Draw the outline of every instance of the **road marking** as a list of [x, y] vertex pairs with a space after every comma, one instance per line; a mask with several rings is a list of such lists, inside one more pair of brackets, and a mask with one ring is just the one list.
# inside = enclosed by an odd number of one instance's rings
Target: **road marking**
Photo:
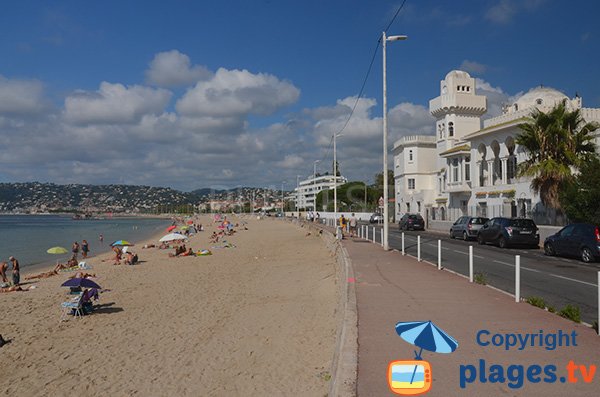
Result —
[[550, 273], [549, 275], [555, 277], [571, 281], [587, 285], [595, 287], [597, 287], [597, 285], [595, 284], [582, 281], [574, 279], [567, 277], [562, 276]]

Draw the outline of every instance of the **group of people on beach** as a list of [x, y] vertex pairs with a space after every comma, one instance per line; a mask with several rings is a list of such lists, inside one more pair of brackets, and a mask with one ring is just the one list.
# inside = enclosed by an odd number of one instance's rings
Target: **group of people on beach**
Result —
[[[9, 256], [8, 260], [12, 265], [12, 287], [18, 287], [20, 283], [20, 268], [19, 261], [13, 256]], [[2, 288], [10, 288], [7, 276], [7, 272], [9, 266], [7, 262], [0, 262], [0, 276], [2, 280]]]

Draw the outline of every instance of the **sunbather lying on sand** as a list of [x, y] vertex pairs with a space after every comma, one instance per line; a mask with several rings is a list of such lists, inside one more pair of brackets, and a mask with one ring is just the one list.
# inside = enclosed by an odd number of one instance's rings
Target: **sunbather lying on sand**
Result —
[[55, 267], [55, 270], [50, 271], [30, 276], [25, 277], [24, 279], [26, 280], [37, 279], [48, 278], [56, 275], [60, 273], [59, 272]]
[[23, 291], [23, 289], [19, 286], [10, 286], [12, 287], [0, 288], [0, 293], [4, 293], [18, 291]]
[[69, 277], [70, 279], [77, 278], [95, 278], [96, 276], [95, 274], [91, 274], [83, 272], [77, 272], [76, 274]]

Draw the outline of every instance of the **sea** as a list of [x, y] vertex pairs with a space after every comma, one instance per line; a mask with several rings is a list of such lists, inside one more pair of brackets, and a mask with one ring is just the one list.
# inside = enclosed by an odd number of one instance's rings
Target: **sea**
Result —
[[[70, 216], [52, 215], [0, 215], [0, 261], [7, 261], [11, 255], [18, 259], [22, 269], [31, 271], [35, 268], [51, 265], [59, 261], [64, 263], [71, 257], [71, 245], [76, 241], [80, 243], [86, 238], [90, 248], [89, 256], [94, 256], [111, 250], [110, 244], [117, 240], [126, 240], [134, 244], [141, 242], [164, 231], [172, 222], [168, 219], [146, 218], [133, 217], [129, 218], [116, 217], [103, 219], [90, 219], [74, 220]], [[70, 252], [66, 254], [53, 255], [46, 252], [49, 248], [57, 246], [64, 247]], [[99, 241], [102, 233], [104, 242]]]

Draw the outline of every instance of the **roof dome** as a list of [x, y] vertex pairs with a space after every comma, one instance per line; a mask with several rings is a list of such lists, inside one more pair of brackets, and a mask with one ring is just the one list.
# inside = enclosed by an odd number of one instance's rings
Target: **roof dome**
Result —
[[569, 98], [561, 92], [555, 89], [548, 87], [537, 87], [532, 89], [517, 99], [515, 103], [520, 110], [534, 106], [540, 106], [553, 107], [564, 100], [568, 100]]
[[454, 76], [462, 78], [470, 78], [471, 76], [467, 72], [459, 70], [452, 70], [446, 75], [445, 80], [449, 80], [447, 79], [451, 76]]

